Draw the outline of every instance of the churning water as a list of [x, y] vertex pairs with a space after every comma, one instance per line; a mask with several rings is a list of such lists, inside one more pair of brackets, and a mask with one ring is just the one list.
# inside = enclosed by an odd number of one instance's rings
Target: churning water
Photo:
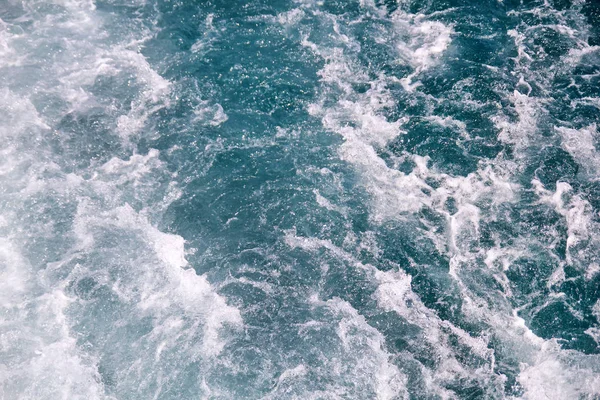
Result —
[[0, 0], [0, 399], [600, 399], [600, 2], [587, 0]]

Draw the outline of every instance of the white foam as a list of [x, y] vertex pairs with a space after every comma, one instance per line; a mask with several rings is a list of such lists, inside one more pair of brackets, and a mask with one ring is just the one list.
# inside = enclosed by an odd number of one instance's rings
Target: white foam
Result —
[[205, 53], [210, 50], [212, 43], [216, 40], [217, 31], [213, 23], [214, 19], [214, 13], [209, 13], [206, 18], [204, 25], [204, 29], [202, 33], [202, 37], [197, 40], [191, 47], [190, 50], [194, 53]]
[[148, 117], [153, 113], [169, 105], [170, 82], [153, 70], [145, 58], [139, 51], [139, 49], [130, 49], [131, 46], [140, 46], [134, 42], [126, 44], [122, 47], [112, 48], [109, 53], [115, 57], [120, 68], [130, 68], [134, 70], [136, 78], [143, 85], [143, 89], [131, 105], [131, 110], [126, 114], [119, 117], [117, 125], [118, 130], [121, 135], [126, 138], [133, 134], [137, 133], [143, 126]]
[[412, 81], [420, 74], [435, 65], [451, 43], [451, 37], [453, 33], [453, 28], [438, 21], [432, 21], [420, 14], [414, 15], [405, 13], [399, 9], [393, 13], [392, 19], [400, 35], [408, 37], [408, 41], [400, 41], [396, 44], [400, 58], [407, 61], [414, 68], [414, 72], [401, 80], [404, 89], [410, 92], [414, 91], [421, 83]]
[[3, 119], [0, 125], [0, 136], [5, 140], [15, 139], [22, 135], [48, 129], [50, 128], [44, 121], [37, 111], [35, 107], [28, 98], [16, 94], [7, 88], [0, 88], [0, 114]]
[[462, 138], [467, 140], [472, 139], [467, 131], [465, 123], [448, 116], [443, 118], [439, 116], [435, 115], [431, 115], [426, 117], [425, 119], [446, 128], [452, 128], [458, 130]]
[[289, 11], [281, 13], [277, 15], [277, 22], [285, 26], [289, 27], [293, 26], [297, 24], [304, 18], [306, 14], [301, 8], [296, 8]]
[[[467, 212], [475, 225], [477, 211], [473, 203], [480, 198], [489, 197], [494, 204], [512, 200], [516, 186], [511, 183], [497, 171], [483, 165], [481, 169], [465, 178], [440, 174], [427, 168], [428, 158], [414, 155], [407, 155], [417, 166], [409, 175], [388, 167], [376, 152], [404, 133], [402, 126], [407, 120], [402, 118], [395, 121], [388, 121], [384, 116], [384, 110], [394, 107], [395, 102], [387, 86], [392, 81], [384, 76], [368, 80], [364, 71], [354, 65], [351, 57], [344, 50], [351, 43], [350, 50], [355, 47], [353, 39], [334, 31], [339, 35], [340, 47], [324, 48], [305, 39], [303, 43], [327, 62], [319, 73], [326, 87], [325, 95], [331, 90], [340, 94], [334, 106], [324, 107], [322, 101], [308, 107], [313, 116], [320, 116], [323, 124], [327, 129], [339, 134], [345, 139], [339, 150], [340, 158], [354, 165], [363, 177], [362, 183], [373, 198], [373, 209], [369, 217], [380, 222], [416, 212], [425, 207], [437, 208], [454, 195], [460, 202], [459, 215], [452, 217], [454, 226], [458, 227]], [[435, 21], [430, 21], [422, 15], [410, 15], [397, 10], [392, 17], [398, 31], [403, 32], [411, 39], [398, 45], [405, 48], [405, 57], [415, 70], [410, 79], [434, 65], [450, 44], [452, 28]], [[459, 130], [463, 137], [468, 137], [465, 124], [460, 121], [432, 116], [432, 122]], [[371, 88], [362, 94], [356, 93], [350, 83], [367, 81]], [[431, 178], [443, 184], [436, 190], [425, 182]]]
[[[527, 251], [527, 246], [519, 244], [507, 249], [497, 247], [482, 255], [491, 274], [503, 287], [503, 293], [489, 294], [497, 304], [490, 304], [478, 297], [462, 279], [479, 253], [472, 253], [480, 234], [479, 227], [483, 206], [489, 213], [504, 203], [518, 200], [519, 185], [511, 182], [514, 166], [500, 159], [494, 161], [494, 165], [481, 163], [477, 171], [465, 177], [455, 177], [429, 169], [427, 159], [412, 156], [417, 166], [409, 175], [389, 168], [376, 151], [402, 133], [402, 120], [391, 123], [380, 117], [382, 109], [393, 102], [388, 95], [385, 77], [370, 82], [371, 90], [364, 97], [354, 92], [350, 83], [363, 78], [360, 70], [356, 71], [348, 54], [329, 50], [328, 56], [317, 44], [305, 40], [305, 45], [326, 59], [326, 67], [320, 72], [324, 83], [342, 97], [333, 107], [325, 108], [321, 102], [308, 109], [315, 116], [321, 115], [325, 127], [340, 134], [345, 140], [340, 149], [340, 157], [354, 165], [364, 178], [362, 182], [373, 200], [370, 216], [374, 222], [397, 219], [428, 206], [448, 217], [447, 237], [431, 231], [429, 235], [443, 255], [450, 249], [451, 275], [455, 277], [464, 300], [463, 311], [475, 320], [488, 322], [495, 333], [523, 364], [519, 380], [525, 389], [527, 398], [535, 398], [535, 393], [556, 393], [564, 398], [574, 394], [594, 393], [594, 373], [589, 369], [581, 369], [582, 378], [574, 379], [578, 373], [561, 359], [566, 354], [534, 334], [514, 312], [506, 298], [512, 293], [505, 272], [514, 260]], [[460, 363], [445, 344], [445, 329], [449, 329], [488, 363], [477, 373], [482, 380], [493, 379], [498, 388], [502, 387], [503, 377], [494, 375], [494, 356], [484, 337], [476, 338], [441, 321], [421, 303], [410, 288], [410, 277], [401, 271], [382, 273], [367, 265], [360, 264], [350, 255], [327, 241], [306, 238], [286, 237], [287, 244], [313, 251], [322, 246], [341, 259], [365, 271], [371, 271], [379, 284], [375, 295], [380, 307], [385, 310], [394, 311], [416, 325], [424, 328], [428, 347], [439, 353], [439, 362], [434, 371], [423, 370], [431, 391], [450, 396], [443, 388], [444, 383], [459, 376], [471, 377], [474, 373]], [[498, 139], [516, 146], [517, 154], [531, 143], [538, 130], [538, 118], [544, 110], [544, 99], [531, 98], [532, 85], [528, 80], [537, 78], [526, 73], [527, 64], [532, 61], [526, 48], [524, 34], [513, 31], [519, 53], [517, 60], [523, 71], [518, 84], [525, 94], [515, 91], [508, 95], [518, 116], [516, 123], [506, 116], [498, 115], [493, 120], [501, 132]], [[416, 75], [434, 65], [450, 43], [451, 28], [434, 24], [421, 24], [410, 16], [398, 14], [396, 23], [405, 31], [415, 30], [415, 41], [400, 43], [399, 47], [416, 72], [403, 81], [406, 90], [415, 90], [418, 85], [411, 81]], [[587, 207], [584, 203], [576, 201], [563, 214], [570, 220], [568, 247], [572, 249], [585, 238]], [[465, 138], [465, 126], [453, 121], [431, 118], [431, 122], [458, 130]], [[457, 212], [451, 215], [442, 208], [449, 197], [455, 200]], [[368, 101], [375, 93], [380, 102], [381, 107]], [[542, 372], [545, 367], [553, 368], [552, 373], [546, 376]], [[562, 374], [555, 383], [551, 381], [552, 374]], [[592, 389], [578, 390], [578, 386], [591, 385]], [[436, 189], [428, 184], [431, 179], [437, 183]], [[357, 240], [350, 240], [344, 245], [352, 246]], [[563, 392], [557, 389], [556, 382], [563, 387]], [[340, 37], [340, 43], [349, 42]], [[556, 279], [561, 279], [558, 269]]]
[[[223, 334], [226, 327], [238, 328], [243, 322], [239, 311], [224, 300], [206, 278], [187, 266], [184, 237], [159, 231], [155, 222], [180, 194], [156, 149], [144, 155], [136, 154], [132, 143], [152, 113], [169, 104], [171, 84], [152, 69], [140, 50], [149, 32], [120, 30], [117, 38], [108, 25], [112, 15], [96, 13], [93, 1], [57, 0], [45, 16], [40, 14], [38, 1], [24, 1], [23, 29], [0, 29], [0, 69], [15, 76], [10, 89], [0, 89], [0, 136], [7, 144], [0, 151], [0, 174], [3, 189], [0, 194], [0, 306], [3, 317], [0, 321], [0, 397], [9, 399], [109, 399], [108, 390], [117, 394], [138, 389], [140, 396], [157, 395], [167, 386], [172, 366], [214, 359], [221, 353], [228, 340]], [[50, 129], [70, 117], [86, 117], [91, 110], [106, 120], [123, 139], [121, 149], [130, 149], [130, 157], [96, 161], [87, 167], [68, 166], [74, 172], [66, 173], [53, 160], [69, 163], [54, 153], [53, 145], [62, 144], [61, 133]], [[95, 85], [102, 80], [131, 86], [114, 88], [129, 90], [131, 104], [108, 103]], [[137, 328], [115, 340], [114, 332], [136, 322]], [[101, 362], [116, 352], [122, 353], [101, 371]], [[103, 301], [113, 302], [111, 307], [98, 309]], [[29, 68], [7, 69], [24, 62]], [[98, 288], [105, 291], [102, 298], [96, 298]], [[41, 101], [49, 107], [36, 110]], [[20, 249], [16, 242], [32, 248]], [[83, 285], [93, 281], [91, 289]]]
[[515, 60], [517, 63], [529, 62], [533, 60], [531, 56], [527, 53], [525, 43], [526, 38], [525, 34], [513, 29], [507, 31], [508, 35], [514, 38], [515, 44], [517, 46], [517, 50], [518, 54]]
[[12, 42], [22, 37], [24, 32], [20, 27], [6, 22], [0, 19], [0, 66], [7, 67], [17, 67], [22, 65], [25, 61], [25, 55], [21, 54], [13, 47]]
[[319, 191], [320, 190], [314, 189], [313, 192], [315, 195], [316, 200], [318, 205], [326, 209], [331, 211], [335, 211], [343, 215], [347, 215], [347, 209], [344, 207], [338, 206], [334, 204], [326, 198], [321, 195]]
[[[444, 396], [450, 396], [444, 385], [462, 377], [466, 379], [479, 379], [483, 381], [493, 380], [494, 357], [492, 350], [487, 347], [487, 342], [482, 338], [476, 338], [471, 336], [466, 332], [439, 318], [436, 313], [426, 307], [411, 289], [411, 277], [405, 273], [400, 268], [385, 272], [377, 270], [374, 266], [359, 262], [354, 256], [326, 240], [312, 238], [298, 237], [292, 232], [288, 232], [285, 239], [287, 244], [292, 247], [298, 247], [313, 252], [317, 251], [321, 248], [325, 248], [338, 258], [363, 271], [377, 283], [377, 289], [373, 296], [382, 310], [395, 312], [402, 318], [423, 330], [423, 339], [425, 347], [436, 354], [436, 362], [432, 371], [429, 367], [422, 367], [422, 372], [428, 385], [428, 391]], [[450, 340], [448, 330], [475, 354], [485, 360], [485, 364], [477, 370], [473, 370], [461, 364], [456, 355], [446, 343]], [[503, 381], [502, 377], [498, 375], [496, 384], [501, 385]], [[345, 331], [342, 330], [340, 334], [343, 339]]]
[[16, 299], [21, 299], [28, 288], [27, 281], [31, 278], [28, 270], [26, 261], [8, 238], [4, 238], [0, 237], [0, 265], [2, 268], [0, 271], [0, 307], [6, 309], [10, 307], [14, 304]]
[[[309, 297], [309, 304], [318, 320], [311, 320], [299, 325], [299, 331], [305, 341], [326, 341], [331, 344], [324, 348], [316, 366], [307, 363], [288, 367], [279, 377], [275, 386], [264, 399], [291, 398], [295, 399], [348, 398], [371, 396], [371, 398], [384, 399], [408, 398], [406, 387], [406, 377], [392, 361], [392, 357], [385, 349], [385, 339], [381, 333], [367, 323], [365, 318], [347, 302], [337, 298], [322, 301], [316, 293]], [[290, 244], [317, 250], [321, 244], [336, 249], [330, 242], [296, 237], [289, 233], [286, 237]], [[321, 379], [328, 381], [322, 386], [315, 389], [313, 379], [315, 368]]]
[[579, 165], [585, 172], [588, 178], [595, 180], [600, 170], [600, 155], [596, 149], [595, 145], [598, 135], [596, 125], [594, 124], [578, 130], [565, 127], [556, 127], [555, 129], [562, 138], [561, 146], [577, 161]]
[[0, 311], [3, 316], [0, 322], [0, 398], [37, 399], [108, 399], [100, 382], [93, 361], [87, 358], [81, 353], [71, 332], [64, 312], [70, 301], [59, 288], [45, 293], [39, 284], [32, 269], [18, 247], [7, 238], [0, 238]]
[[[27, 80], [27, 86], [37, 87], [33, 97], [43, 94], [59, 98], [68, 104], [69, 110], [50, 110], [46, 113], [58, 112], [57, 119], [69, 112], [82, 111], [98, 105], [97, 97], [89, 90], [99, 77], [119, 77], [136, 95], [131, 103], [122, 107], [124, 111], [117, 118], [117, 130], [126, 141], [143, 127], [148, 116], [157, 110], [168, 105], [170, 83], [152, 69], [140, 51], [142, 43], [151, 37], [150, 33], [143, 30], [133, 33], [129, 37], [111, 38], [111, 33], [105, 26], [106, 22], [94, 12], [95, 8], [93, 1], [73, 1], [55, 1], [60, 8], [54, 13], [40, 16], [33, 1], [24, 2], [24, 6], [29, 12], [26, 18], [31, 18], [33, 22], [32, 28], [27, 34], [27, 41], [20, 40], [23, 35], [8, 36], [7, 45], [26, 57], [28, 65], [36, 67], [36, 73], [24, 76], [29, 70], [23, 70], [23, 76], [18, 75], [19, 79]], [[52, 54], [45, 55], [49, 48], [60, 49]], [[4, 60], [0, 59], [0, 68], [7, 65]]]
[[228, 120], [228, 117], [223, 108], [220, 104], [209, 105], [207, 101], [203, 101], [194, 111], [195, 119], [194, 117], [193, 122], [200, 122], [207, 125], [214, 126], [218, 126]]
[[499, 140], [514, 145], [520, 150], [528, 145], [537, 132], [538, 117], [541, 101], [535, 98], [522, 94], [515, 89], [512, 94], [508, 96], [518, 116], [518, 122], [511, 122], [507, 117], [500, 115], [494, 116], [492, 120], [501, 133], [497, 136]]
[[183, 269], [187, 265], [184, 249], [184, 240], [181, 236], [159, 232], [144, 216], [139, 214], [128, 205], [121, 206], [101, 213], [96, 209], [83, 204], [79, 207], [75, 222], [80, 249], [98, 246], [95, 232], [99, 230], [122, 230], [148, 244], [155, 253], [156, 261], [146, 261], [146, 265], [130, 265], [133, 269], [128, 278], [115, 285], [114, 288], [124, 302], [129, 303], [134, 302], [140, 310], [163, 320], [178, 316], [187, 315], [201, 318], [204, 326], [204, 340], [202, 344], [203, 355], [209, 357], [219, 354], [226, 343], [219, 338], [219, 332], [224, 325], [240, 325], [242, 321], [239, 311], [227, 305], [224, 299], [216, 293], [205, 276], [197, 276], [193, 269]]
[[390, 360], [390, 356], [385, 350], [385, 339], [382, 334], [368, 324], [362, 315], [348, 303], [338, 298], [334, 298], [325, 303], [328, 308], [342, 316], [336, 330], [338, 336], [347, 351], [356, 354], [358, 358], [354, 364], [353, 373], [359, 376], [369, 376], [374, 375], [374, 387], [377, 398], [383, 400], [398, 398], [408, 398], [408, 393], [406, 389], [406, 378]]
[[570, 367], [559, 360], [554, 352], [541, 350], [534, 365], [530, 366], [523, 366], [518, 378], [519, 382], [522, 386], [525, 392], [523, 398], [529, 400], [543, 400], [547, 399], [554, 400], [585, 398], [594, 398], [600, 395], [600, 376], [597, 371], [592, 371], [586, 368]]
[[[585, 264], [579, 266], [588, 269], [592, 271], [596, 269], [596, 263], [589, 261], [590, 253], [593, 249], [597, 249], [600, 244], [591, 232], [596, 232], [600, 227], [597, 223], [593, 222], [593, 209], [590, 204], [579, 195], [572, 192], [572, 188], [568, 183], [562, 182], [556, 182], [556, 191], [552, 192], [545, 189], [541, 182], [534, 178], [532, 183], [539, 198], [540, 203], [544, 203], [553, 207], [557, 213], [564, 217], [567, 227], [567, 262], [572, 265], [578, 265], [582, 262]], [[593, 276], [592, 272], [584, 274], [589, 279]]]

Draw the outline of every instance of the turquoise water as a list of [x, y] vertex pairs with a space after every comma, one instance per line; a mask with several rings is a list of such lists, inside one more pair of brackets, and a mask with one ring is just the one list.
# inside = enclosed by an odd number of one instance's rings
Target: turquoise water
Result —
[[600, 4], [594, 1], [438, 0], [257, 1], [129, 0], [0, 0], [0, 399], [600, 399]]

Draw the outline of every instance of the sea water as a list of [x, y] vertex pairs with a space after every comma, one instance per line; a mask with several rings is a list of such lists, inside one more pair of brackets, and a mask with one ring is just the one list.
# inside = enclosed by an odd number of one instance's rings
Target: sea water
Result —
[[587, 0], [0, 0], [0, 399], [600, 399], [600, 2]]

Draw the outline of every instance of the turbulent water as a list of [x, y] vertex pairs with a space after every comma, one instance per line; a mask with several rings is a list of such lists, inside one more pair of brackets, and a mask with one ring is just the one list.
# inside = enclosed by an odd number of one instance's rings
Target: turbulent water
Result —
[[0, 399], [600, 399], [600, 2], [586, 0], [0, 0]]

